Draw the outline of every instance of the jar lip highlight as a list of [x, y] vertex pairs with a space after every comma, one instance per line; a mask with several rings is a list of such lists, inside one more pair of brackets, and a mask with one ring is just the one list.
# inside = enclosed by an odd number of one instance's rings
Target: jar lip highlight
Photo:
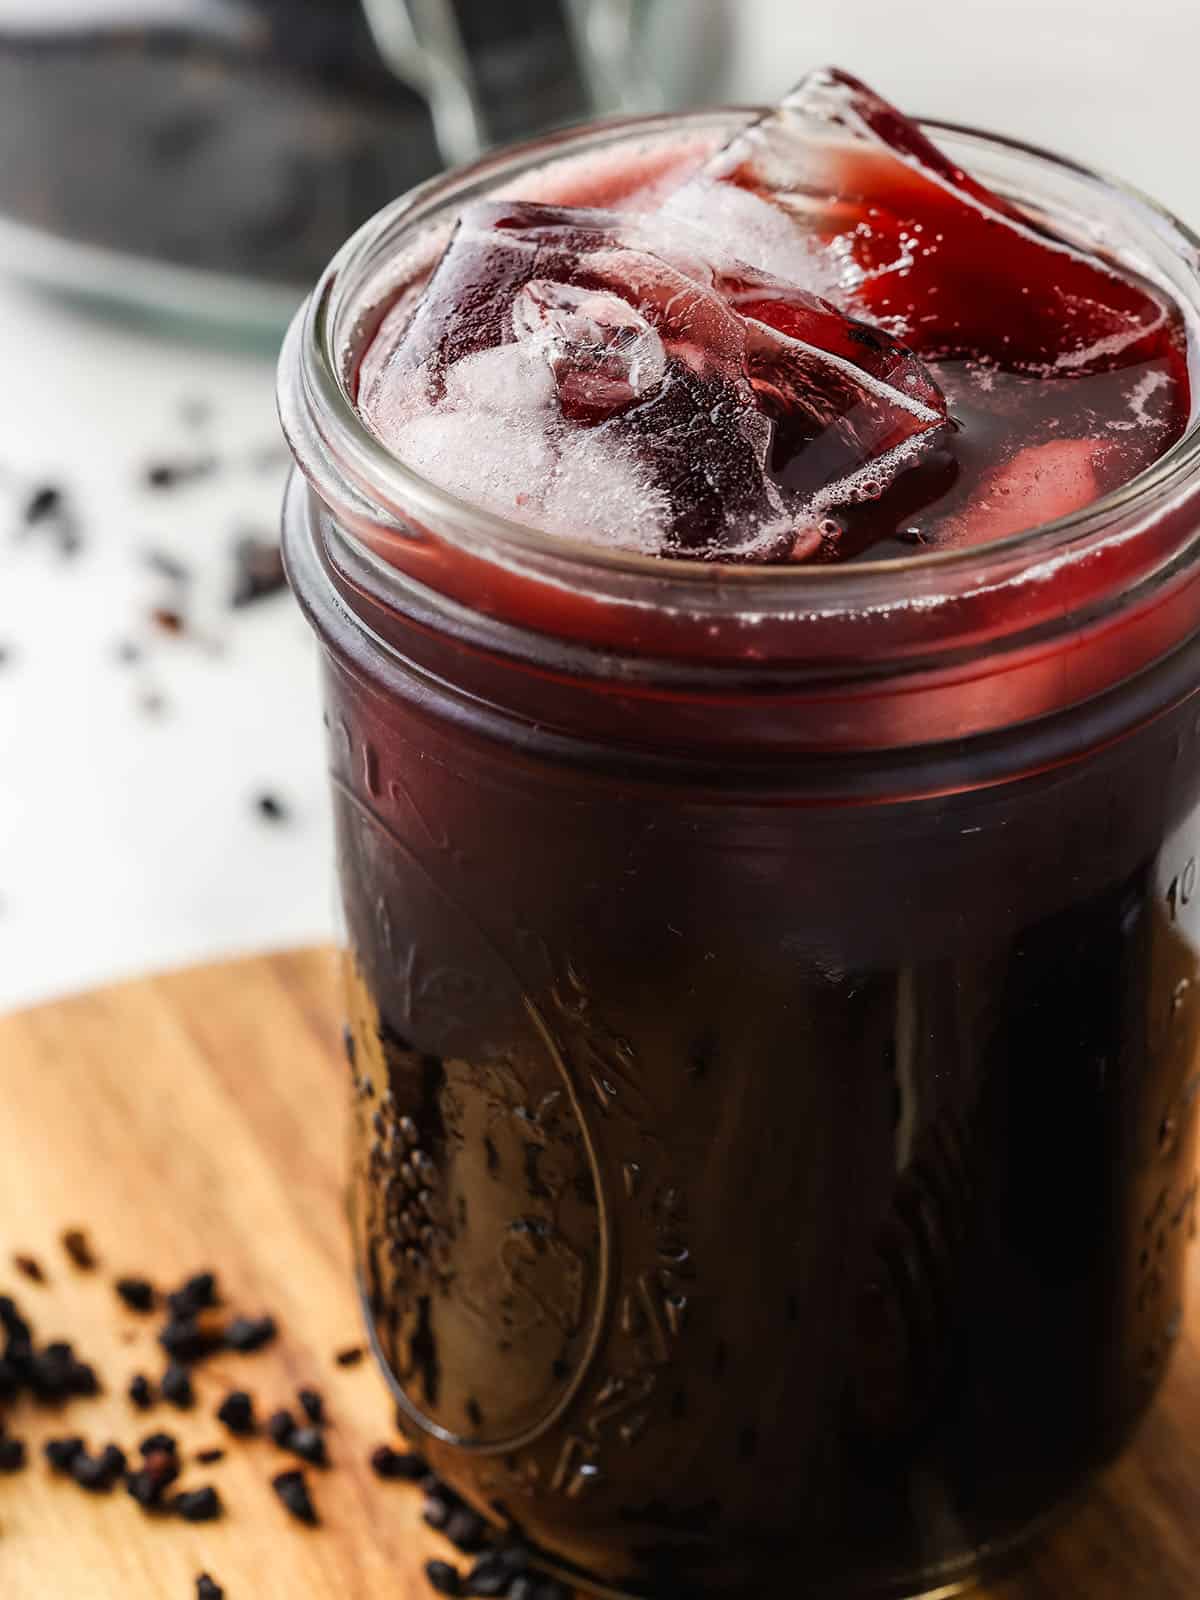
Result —
[[[496, 152], [470, 167], [431, 179], [371, 218], [344, 246], [293, 323], [282, 357], [281, 415], [301, 467], [321, 492], [327, 478], [312, 449], [330, 456], [328, 466], [355, 486], [372, 521], [388, 510], [437, 530], [438, 537], [469, 546], [472, 555], [567, 588], [598, 579], [608, 599], [708, 614], [894, 609], [907, 603], [930, 604], [945, 587], [973, 586], [1002, 570], [1007, 583], [1113, 531], [1115, 525], [1183, 482], [1200, 461], [1200, 415], [1194, 415], [1182, 437], [1144, 472], [1078, 511], [989, 543], [845, 565], [749, 565], [637, 554], [542, 530], [464, 500], [407, 465], [378, 438], [361, 417], [347, 389], [342, 370], [344, 306], [386, 244], [391, 251], [474, 194], [561, 160], [637, 139], [722, 128], [760, 114], [763, 108], [744, 106], [606, 120], [564, 130]], [[944, 121], [920, 121], [935, 138], [958, 140], [1098, 189], [1117, 202], [1131, 223], [1186, 265], [1197, 297], [1191, 306], [1175, 294], [1194, 338], [1200, 325], [1200, 237], [1155, 202], [1127, 184], [1026, 142]], [[288, 367], [299, 376], [299, 392], [288, 386]]]

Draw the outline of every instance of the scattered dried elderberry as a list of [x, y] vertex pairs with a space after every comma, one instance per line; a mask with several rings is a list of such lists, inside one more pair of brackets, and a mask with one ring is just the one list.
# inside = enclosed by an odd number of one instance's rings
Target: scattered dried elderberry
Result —
[[508, 1592], [508, 1600], [572, 1600], [571, 1592], [565, 1585], [554, 1579], [538, 1577], [530, 1573], [524, 1573], [513, 1580]]
[[163, 1398], [169, 1403], [179, 1409], [188, 1409], [194, 1404], [195, 1397], [190, 1375], [186, 1367], [177, 1363], [171, 1363], [167, 1368], [160, 1382], [160, 1387]]
[[19, 1343], [26, 1346], [32, 1345], [32, 1331], [29, 1324], [23, 1317], [11, 1296], [0, 1294], [0, 1327], [6, 1335], [6, 1341], [10, 1346]]
[[427, 1525], [439, 1531], [445, 1527], [455, 1507], [448, 1491], [438, 1488], [429, 1494], [422, 1509], [422, 1516]]
[[57, 546], [59, 554], [65, 557], [73, 556], [83, 547], [76, 517], [62, 489], [49, 483], [34, 488], [24, 506], [23, 519], [26, 530], [49, 536]]
[[90, 1396], [99, 1392], [99, 1383], [93, 1367], [75, 1357], [72, 1345], [65, 1341], [52, 1341], [41, 1352], [32, 1353], [27, 1357], [25, 1375], [27, 1385], [38, 1400], [52, 1404], [74, 1397]]
[[310, 1464], [323, 1467], [328, 1465], [329, 1460], [323, 1435], [319, 1429], [311, 1426], [295, 1428], [286, 1439], [285, 1448]]
[[114, 1286], [119, 1297], [129, 1309], [142, 1313], [152, 1310], [156, 1302], [156, 1292], [153, 1285], [146, 1279], [138, 1277], [122, 1277], [117, 1280]]
[[455, 1508], [447, 1518], [442, 1531], [448, 1540], [464, 1553], [473, 1554], [483, 1549], [487, 1543], [488, 1529], [484, 1519], [475, 1512], [464, 1506]]
[[525, 1545], [518, 1542], [514, 1542], [497, 1547], [494, 1552], [495, 1556], [505, 1567], [511, 1577], [525, 1574], [529, 1571], [531, 1560], [531, 1553]]
[[167, 1308], [171, 1317], [177, 1319], [196, 1316], [201, 1312], [218, 1304], [217, 1280], [214, 1272], [205, 1270], [190, 1276], [176, 1289], [167, 1295]]
[[131, 1403], [140, 1410], [149, 1410], [154, 1403], [154, 1392], [153, 1387], [148, 1379], [144, 1374], [138, 1373], [131, 1378], [127, 1391]]
[[179, 1476], [180, 1464], [177, 1455], [173, 1449], [144, 1451], [142, 1466], [128, 1475], [126, 1479], [126, 1490], [144, 1510], [153, 1510], [161, 1505], [164, 1491]]
[[94, 1271], [98, 1263], [86, 1232], [82, 1228], [74, 1227], [64, 1230], [61, 1236], [62, 1247], [71, 1262], [79, 1271]]
[[427, 1561], [424, 1569], [426, 1577], [431, 1587], [439, 1594], [450, 1596], [459, 1596], [462, 1592], [461, 1578], [457, 1569], [448, 1563], [438, 1560]]
[[101, 1386], [95, 1370], [89, 1363], [73, 1360], [70, 1371], [71, 1395], [82, 1397], [93, 1396], [99, 1393]]
[[196, 1490], [183, 1492], [174, 1496], [171, 1502], [172, 1509], [185, 1520], [191, 1522], [198, 1522], [216, 1520], [221, 1514], [223, 1509], [219, 1494], [213, 1486], [206, 1486]]
[[173, 1435], [162, 1431], [158, 1431], [145, 1437], [140, 1444], [140, 1453], [145, 1457], [155, 1454], [165, 1453], [175, 1456], [178, 1452], [177, 1442]]
[[159, 1342], [173, 1362], [179, 1364], [189, 1364], [201, 1360], [212, 1352], [218, 1342], [218, 1337], [214, 1331], [199, 1321], [194, 1314], [172, 1316], [158, 1334]]
[[466, 1576], [465, 1589], [468, 1596], [495, 1597], [506, 1595], [513, 1580], [514, 1573], [498, 1553], [489, 1552], [478, 1561]]
[[96, 1456], [91, 1456], [84, 1449], [75, 1454], [70, 1465], [70, 1475], [79, 1486], [93, 1492], [108, 1493], [126, 1470], [126, 1458], [124, 1452], [114, 1444], [110, 1443]]
[[256, 1428], [252, 1398], [246, 1391], [235, 1390], [228, 1393], [216, 1412], [218, 1420], [234, 1435], [245, 1436], [252, 1434]]
[[99, 1394], [101, 1387], [98, 1376], [90, 1363], [73, 1360], [71, 1368], [71, 1387], [70, 1392], [72, 1396], [87, 1397]]
[[272, 1478], [272, 1486], [279, 1499], [292, 1517], [310, 1526], [316, 1526], [319, 1520], [310, 1496], [305, 1474], [300, 1468], [279, 1473]]
[[418, 1482], [428, 1473], [423, 1459], [414, 1453], [400, 1452], [385, 1444], [375, 1448], [370, 1457], [371, 1468], [382, 1480]]
[[148, 487], [160, 490], [169, 490], [210, 475], [217, 469], [216, 457], [209, 455], [198, 455], [193, 457], [159, 461], [150, 464], [145, 470], [145, 481]]
[[303, 1388], [298, 1391], [298, 1400], [308, 1419], [315, 1426], [321, 1426], [325, 1424], [324, 1403], [322, 1395], [316, 1390], [309, 1388]]
[[245, 1353], [256, 1351], [273, 1341], [277, 1334], [277, 1326], [273, 1316], [265, 1315], [258, 1318], [237, 1317], [225, 1329], [224, 1344], [231, 1349]]
[[265, 820], [273, 823], [286, 821], [288, 813], [285, 804], [276, 796], [268, 792], [258, 795], [255, 801], [255, 807], [258, 814]]
[[232, 608], [239, 609], [280, 592], [286, 584], [282, 558], [278, 542], [248, 535], [239, 539], [234, 548], [235, 570], [234, 582], [230, 602]]
[[267, 1419], [266, 1432], [275, 1444], [282, 1448], [287, 1447], [296, 1429], [296, 1422], [291, 1412], [285, 1409], [278, 1409]]
[[31, 493], [24, 508], [24, 519], [30, 527], [57, 515], [63, 507], [63, 493], [57, 486], [47, 484], [38, 486]]
[[52, 1470], [58, 1473], [68, 1473], [74, 1460], [84, 1449], [84, 1440], [78, 1436], [67, 1436], [48, 1440], [43, 1447], [44, 1455]]

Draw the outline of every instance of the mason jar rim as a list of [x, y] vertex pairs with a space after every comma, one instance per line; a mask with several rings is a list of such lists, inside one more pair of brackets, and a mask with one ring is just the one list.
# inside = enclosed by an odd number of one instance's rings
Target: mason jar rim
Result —
[[[456, 544], [470, 540], [471, 555], [523, 570], [530, 561], [529, 575], [573, 587], [590, 575], [631, 587], [610, 598], [699, 614], [749, 612], [761, 616], [829, 609], [889, 609], [936, 595], [943, 584], [1001, 569], [1012, 582], [1014, 557], [1038, 566], [1112, 527], [1114, 519], [1169, 490], [1200, 462], [1200, 414], [1194, 415], [1180, 439], [1143, 472], [1078, 511], [985, 544], [844, 564], [744, 564], [640, 554], [542, 530], [466, 500], [407, 465], [366, 425], [346, 386], [337, 342], [340, 293], [352, 293], [378, 242], [398, 228], [411, 240], [455, 202], [523, 173], [550, 167], [556, 160], [635, 139], [750, 121], [768, 108], [745, 105], [609, 118], [564, 128], [492, 153], [470, 166], [438, 175], [409, 191], [369, 219], [337, 253], [293, 323], [281, 359], [281, 415], [303, 471], [314, 474], [296, 435], [315, 434], [340, 474], [349, 477], [367, 502], [394, 501]], [[1200, 281], [1200, 235], [1130, 184], [1033, 144], [949, 121], [916, 119], [927, 132], [1019, 156], [1104, 188], [1169, 244]], [[287, 368], [298, 372], [304, 418], [287, 396]], [[1195, 325], [1196, 308], [1182, 304], [1183, 315]]]

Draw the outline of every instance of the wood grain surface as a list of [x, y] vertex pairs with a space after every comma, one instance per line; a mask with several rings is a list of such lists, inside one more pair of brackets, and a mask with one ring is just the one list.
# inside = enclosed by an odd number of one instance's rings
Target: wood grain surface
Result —
[[[420, 1496], [405, 1486], [380, 1483], [366, 1463], [372, 1445], [391, 1438], [391, 1405], [371, 1363], [341, 1369], [334, 1353], [361, 1340], [343, 1218], [344, 1085], [332, 960], [318, 950], [205, 967], [124, 985], [0, 1019], [0, 1290], [15, 1293], [41, 1339], [69, 1337], [100, 1372], [106, 1392], [55, 1415], [19, 1402], [8, 1424], [30, 1447], [29, 1469], [0, 1479], [0, 1597], [4, 1600], [192, 1600], [196, 1572], [209, 1570], [230, 1600], [426, 1600], [423, 1561], [449, 1552], [419, 1521]], [[979, 1592], [996, 1600], [1198, 1600], [1200, 1583], [1200, 1282], [1194, 1255], [1189, 1282], [1191, 1313], [1165, 1390], [1132, 1451], [1021, 1568]], [[167, 1286], [208, 1265], [217, 1269], [230, 1310], [276, 1313], [283, 1333], [274, 1347], [254, 1355], [223, 1355], [198, 1369], [195, 1410], [135, 1412], [124, 1393], [133, 1372], [161, 1373], [155, 1319], [123, 1309], [111, 1286], [115, 1275], [140, 1272]], [[227, 1457], [213, 1466], [188, 1465], [180, 1486], [215, 1483], [228, 1509], [220, 1522], [195, 1526], [144, 1515], [123, 1491], [96, 1497], [51, 1476], [40, 1454], [45, 1438], [70, 1432], [129, 1446], [158, 1426], [178, 1433], [186, 1452], [225, 1444]], [[325, 1391], [333, 1469], [308, 1471], [323, 1525], [310, 1531], [289, 1520], [269, 1487], [271, 1474], [296, 1463], [263, 1439], [231, 1441], [212, 1413], [229, 1387], [252, 1390], [262, 1413], [294, 1402], [302, 1384]], [[70, 1266], [58, 1240], [72, 1224], [86, 1227], [100, 1262], [94, 1272]], [[31, 1284], [12, 1263], [24, 1251], [40, 1260], [50, 1281]]]

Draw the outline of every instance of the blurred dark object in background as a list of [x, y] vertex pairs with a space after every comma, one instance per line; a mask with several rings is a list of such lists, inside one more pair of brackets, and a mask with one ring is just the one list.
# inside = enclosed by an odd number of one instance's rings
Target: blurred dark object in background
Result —
[[9, 266], [81, 291], [270, 323], [290, 305], [354, 228], [387, 201], [445, 165], [542, 128], [629, 106], [652, 107], [663, 91], [638, 68], [648, 56], [640, 41], [657, 7], [625, 0], [0, 0], [0, 259]]
[[380, 60], [361, 10], [347, 0], [250, 0], [236, 9], [196, 0], [186, 17], [178, 6], [140, 24], [118, 17], [110, 24], [6, 28], [0, 58], [0, 206], [15, 217], [66, 238], [187, 266], [297, 284], [315, 275], [337, 241], [387, 196], [435, 169], [439, 158], [427, 107], [415, 90], [398, 82]]

